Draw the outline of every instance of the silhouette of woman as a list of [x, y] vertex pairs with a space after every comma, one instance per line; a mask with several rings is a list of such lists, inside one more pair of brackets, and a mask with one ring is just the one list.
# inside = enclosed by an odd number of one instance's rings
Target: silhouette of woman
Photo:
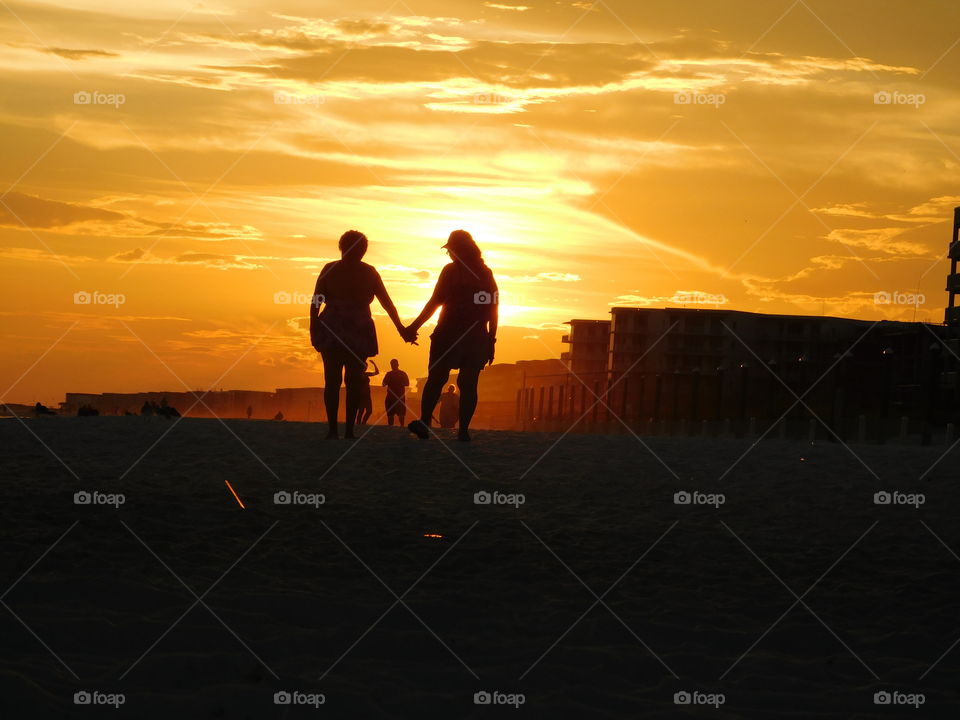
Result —
[[368, 248], [368, 238], [360, 231], [350, 230], [343, 234], [339, 241], [341, 260], [325, 264], [318, 277], [310, 308], [310, 330], [312, 346], [322, 355], [325, 381], [324, 398], [328, 423], [328, 438], [338, 438], [337, 419], [341, 381], [346, 385], [345, 438], [354, 438], [353, 429], [360, 403], [367, 358], [378, 354], [376, 331], [370, 308], [375, 296], [405, 340], [408, 336], [376, 268], [361, 261]]
[[470, 441], [469, 426], [477, 405], [477, 386], [480, 372], [486, 364], [493, 362], [498, 322], [498, 289], [492, 272], [483, 261], [480, 249], [466, 230], [453, 231], [444, 246], [452, 260], [441, 272], [433, 293], [420, 314], [407, 328], [409, 342], [415, 339], [416, 332], [438, 309], [442, 308], [437, 325], [431, 336], [428, 377], [423, 390], [420, 419], [409, 423], [408, 428], [421, 439], [428, 439], [433, 412], [452, 369], [460, 369], [456, 381], [460, 391], [458, 440]]

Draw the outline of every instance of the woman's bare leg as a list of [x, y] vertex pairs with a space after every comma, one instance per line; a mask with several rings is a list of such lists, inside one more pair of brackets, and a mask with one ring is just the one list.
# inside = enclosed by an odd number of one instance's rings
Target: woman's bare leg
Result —
[[457, 377], [457, 384], [460, 391], [459, 420], [459, 430], [461, 435], [467, 432], [478, 403], [478, 381], [481, 368], [461, 368]]

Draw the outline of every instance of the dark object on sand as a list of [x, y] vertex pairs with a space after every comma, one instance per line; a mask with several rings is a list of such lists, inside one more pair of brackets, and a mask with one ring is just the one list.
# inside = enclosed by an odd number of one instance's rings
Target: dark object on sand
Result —
[[57, 413], [49, 408], [42, 404], [38, 401], [34, 407], [34, 414], [38, 416], [49, 415], [56, 415]]
[[276, 415], [272, 418], [276, 421], [283, 421], [284, 417], [282, 411], [278, 411]]
[[99, 416], [99, 411], [95, 408], [89, 405], [83, 405], [78, 409], [77, 414], [78, 417], [82, 417]]

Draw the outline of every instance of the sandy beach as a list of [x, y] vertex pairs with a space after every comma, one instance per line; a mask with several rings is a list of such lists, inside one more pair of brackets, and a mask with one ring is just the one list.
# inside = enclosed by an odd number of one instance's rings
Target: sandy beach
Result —
[[[322, 440], [320, 424], [189, 419], [57, 418], [0, 421], [5, 472], [0, 497], [3, 593], [0, 709], [4, 717], [270, 718], [315, 717], [359, 718], [626, 717], [802, 718], [951, 717], [957, 708], [960, 623], [955, 612], [960, 579], [956, 453], [945, 448], [764, 441], [751, 450], [748, 440], [478, 432], [470, 445], [446, 435], [422, 442], [398, 428], [372, 427], [356, 442]], [[120, 707], [76, 705], [75, 692], [100, 692], [93, 705], [122, 692]], [[890, 692], [894, 708], [874, 703], [877, 692]], [[74, 504], [76, 492], [98, 493], [90, 504]], [[875, 504], [875, 492], [890, 492], [890, 504]], [[291, 704], [275, 704], [277, 692], [290, 692]], [[486, 692], [492, 703], [475, 704], [475, 694]], [[490, 492], [488, 504], [474, 502], [479, 492]], [[902, 704], [920, 692], [920, 707]], [[691, 503], [674, 502], [685, 491]]]

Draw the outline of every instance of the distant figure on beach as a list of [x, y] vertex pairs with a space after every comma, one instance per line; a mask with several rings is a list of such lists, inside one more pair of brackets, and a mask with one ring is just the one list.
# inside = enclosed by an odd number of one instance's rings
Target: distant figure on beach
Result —
[[459, 415], [460, 398], [457, 394], [454, 385], [449, 385], [446, 392], [441, 396], [440, 401], [439, 422], [441, 427], [447, 429], [451, 429], [456, 425]]
[[460, 369], [456, 381], [460, 391], [458, 440], [470, 441], [469, 426], [477, 405], [477, 386], [480, 372], [487, 363], [493, 363], [498, 322], [498, 289], [492, 272], [483, 261], [481, 251], [470, 234], [463, 229], [451, 233], [444, 247], [452, 260], [441, 272], [432, 295], [421, 313], [406, 329], [413, 334], [442, 307], [435, 330], [432, 334], [429, 354], [428, 377], [423, 390], [420, 419], [411, 422], [407, 427], [421, 439], [428, 439], [433, 412], [452, 369]]
[[385, 409], [389, 425], [393, 426], [394, 416], [398, 417], [398, 425], [402, 427], [405, 421], [405, 390], [409, 385], [408, 375], [399, 368], [399, 361], [393, 358], [390, 362], [391, 370], [385, 374], [382, 383], [387, 389], [385, 401]]
[[56, 412], [52, 410], [38, 401], [34, 407], [34, 411], [35, 415], [39, 416], [46, 415], [56, 415]]
[[274, 417], [273, 419], [276, 421], [283, 421], [284, 417], [282, 411], [278, 411]]
[[141, 416], [153, 416], [153, 406], [151, 402], [145, 401], [142, 406], [140, 412]]
[[366, 425], [372, 412], [372, 401], [370, 385], [370, 377], [381, 374], [374, 360], [367, 361], [373, 365], [374, 371], [364, 372], [362, 380], [363, 382], [360, 393], [361, 398], [357, 413], [356, 425]]
[[180, 412], [174, 407], [168, 404], [167, 400], [165, 397], [161, 399], [159, 406], [154, 403], [151, 403], [153, 412], [155, 415], [169, 418], [180, 417]]
[[252, 406], [248, 405], [247, 409], [246, 410], [246, 416], [248, 420], [250, 420], [253, 412]]
[[376, 268], [361, 261], [368, 248], [368, 238], [359, 231], [349, 230], [338, 240], [342, 259], [325, 265], [318, 276], [309, 310], [311, 344], [321, 354], [324, 366], [324, 400], [328, 424], [327, 438], [338, 438], [339, 393], [342, 382], [346, 385], [345, 437], [354, 438], [353, 429], [357, 415], [367, 358], [375, 356], [379, 353], [376, 331], [370, 308], [375, 296], [405, 341], [415, 335], [405, 329]]

